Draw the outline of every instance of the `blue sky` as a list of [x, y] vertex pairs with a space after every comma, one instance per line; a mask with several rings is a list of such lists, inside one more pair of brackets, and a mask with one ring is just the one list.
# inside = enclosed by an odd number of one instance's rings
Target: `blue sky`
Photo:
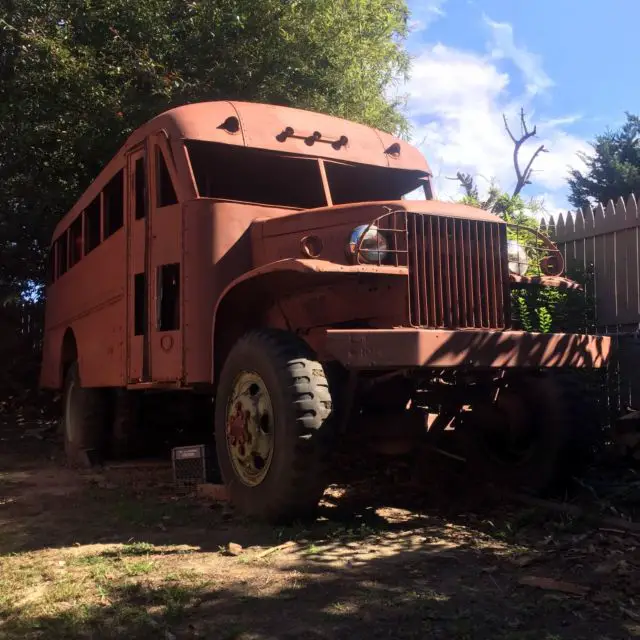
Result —
[[583, 167], [575, 153], [590, 150], [588, 142], [608, 127], [617, 127], [624, 121], [624, 111], [638, 112], [639, 87], [636, 46], [637, 26], [640, 22], [640, 1], [634, 0], [550, 0], [409, 0], [413, 26], [407, 45], [413, 57], [411, 79], [399, 91], [408, 95], [407, 113], [413, 125], [413, 141], [420, 146], [433, 168], [440, 199], [456, 197], [456, 183], [448, 179], [459, 169], [477, 176], [481, 187], [494, 178], [508, 191], [513, 185], [512, 144], [503, 128], [503, 112], [518, 131], [517, 113], [522, 105], [539, 135], [522, 152], [523, 161], [543, 142], [550, 152], [539, 156], [533, 182], [522, 195], [543, 197], [548, 213], [568, 208], [566, 178], [568, 166]]

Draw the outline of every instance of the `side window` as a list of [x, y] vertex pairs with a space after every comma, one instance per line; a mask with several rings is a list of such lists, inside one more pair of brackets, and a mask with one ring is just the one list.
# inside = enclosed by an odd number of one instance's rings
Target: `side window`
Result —
[[145, 334], [146, 322], [147, 322], [146, 313], [146, 277], [144, 272], [134, 275], [134, 335], [138, 336]]
[[171, 331], [180, 329], [180, 266], [177, 262], [173, 264], [165, 264], [158, 267], [157, 279], [159, 308], [158, 327], [158, 331]]
[[69, 231], [69, 240], [70, 244], [69, 249], [69, 269], [79, 262], [83, 254], [82, 220], [82, 215], [79, 215], [71, 225]]
[[175, 190], [162, 152], [160, 148], [156, 147], [155, 153], [156, 157], [156, 201], [158, 207], [162, 207], [172, 205], [178, 202]]
[[68, 231], [61, 236], [59, 238], [56, 242], [57, 269], [56, 270], [58, 279], [68, 270]]
[[103, 233], [103, 237], [105, 240], [117, 231], [123, 226], [124, 214], [124, 194], [123, 171], [122, 168], [110, 181], [106, 186], [103, 193], [104, 202]]
[[48, 284], [55, 282], [56, 278], [55, 244], [50, 247], [47, 258], [47, 265], [46, 280]]
[[135, 160], [134, 178], [135, 198], [135, 219], [141, 219], [145, 217], [146, 213], [146, 181], [144, 157], [142, 157]]
[[98, 195], [90, 204], [86, 209], [84, 214], [85, 218], [84, 237], [84, 250], [86, 255], [98, 246], [101, 240], [100, 217], [100, 195]]

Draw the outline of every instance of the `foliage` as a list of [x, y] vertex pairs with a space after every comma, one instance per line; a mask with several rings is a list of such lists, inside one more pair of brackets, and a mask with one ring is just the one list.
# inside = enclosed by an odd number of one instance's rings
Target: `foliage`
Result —
[[[512, 314], [516, 323], [525, 331], [546, 333], [553, 332], [584, 332], [595, 327], [595, 300], [593, 294], [593, 270], [566, 274], [584, 287], [583, 291], [529, 285], [525, 287], [512, 289], [511, 296]], [[516, 241], [525, 249], [529, 262], [528, 275], [539, 275], [538, 265], [540, 257], [544, 255], [544, 246], [534, 234], [528, 233], [526, 229], [537, 230], [539, 226], [536, 214], [542, 210], [542, 203], [534, 199], [527, 202], [518, 194], [513, 196], [503, 191], [493, 182], [485, 198], [481, 198], [475, 182], [471, 176], [459, 173], [457, 177], [465, 191], [465, 195], [459, 202], [491, 211], [515, 227], [508, 228], [508, 238]]]
[[594, 274], [592, 264], [588, 269], [576, 270], [566, 275], [582, 286], [582, 290], [571, 290], [537, 286], [532, 286], [525, 288], [513, 289], [511, 299], [513, 315], [523, 330], [544, 333], [582, 333], [595, 332], [595, 317]]
[[0, 9], [0, 253], [0, 298], [24, 289], [26, 282], [42, 280], [44, 255], [54, 223], [75, 201], [132, 130], [156, 114], [178, 104], [204, 100], [229, 99], [258, 101], [295, 106], [330, 113], [403, 135], [408, 130], [398, 102], [388, 100], [389, 88], [408, 71], [408, 56], [403, 48], [408, 14], [404, 0], [108, 0], [5, 0]]
[[593, 154], [579, 154], [587, 168], [584, 173], [578, 170], [572, 169], [568, 181], [571, 190], [570, 201], [575, 207], [581, 207], [594, 202], [604, 202], [621, 197], [626, 199], [631, 193], [640, 193], [640, 120], [638, 116], [627, 113], [624, 125], [616, 130], [607, 130], [604, 134], [597, 136], [592, 144]]

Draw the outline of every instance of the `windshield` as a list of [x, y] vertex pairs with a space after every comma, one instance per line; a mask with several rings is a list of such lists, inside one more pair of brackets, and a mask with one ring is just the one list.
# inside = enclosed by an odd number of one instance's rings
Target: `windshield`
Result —
[[[220, 143], [189, 140], [185, 142], [197, 188], [200, 197], [228, 200], [299, 209], [307, 209], [327, 206], [327, 202], [318, 158], [282, 155], [276, 152]], [[428, 175], [424, 171], [392, 169], [392, 168], [323, 160], [333, 204], [344, 204], [361, 202], [399, 200], [404, 197], [412, 199], [430, 199], [430, 194], [425, 194], [425, 185], [429, 188]]]
[[327, 206], [318, 160], [312, 157], [285, 156], [272, 152], [226, 144], [187, 140], [186, 144], [199, 195], [201, 197], [240, 201], [267, 205], [300, 209]]
[[399, 200], [406, 196], [412, 199], [426, 199], [424, 184], [428, 176], [425, 172], [413, 170], [403, 170], [367, 165], [353, 165], [325, 160], [325, 167], [333, 204], [342, 204], [360, 202], [394, 200]]

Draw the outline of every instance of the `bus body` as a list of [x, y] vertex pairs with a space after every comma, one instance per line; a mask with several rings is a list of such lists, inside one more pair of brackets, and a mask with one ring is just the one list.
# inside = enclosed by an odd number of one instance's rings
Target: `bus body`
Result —
[[[407, 171], [410, 180], [430, 174], [425, 160], [413, 147], [384, 133], [354, 123], [295, 109], [245, 103], [219, 102], [183, 106], [162, 114], [133, 133], [54, 231], [51, 253], [51, 279], [47, 291], [42, 387], [61, 389], [65, 367], [77, 355], [82, 382], [86, 387], [179, 386], [212, 383], [213, 311], [226, 286], [252, 269], [252, 249], [249, 227], [258, 218], [284, 216], [303, 209], [326, 207], [331, 204], [326, 175], [333, 171], [340, 181], [340, 162], [360, 163], [370, 170], [393, 168]], [[309, 144], [308, 136], [317, 131], [330, 138]], [[342, 135], [349, 139], [345, 145], [336, 145]], [[294, 130], [293, 136], [280, 136], [290, 127]], [[336, 214], [326, 211], [323, 224]], [[385, 152], [396, 144], [402, 151]]]
[[[505, 462], [490, 467], [521, 479], [549, 479], [576, 433], [573, 425], [576, 409], [565, 402], [554, 373], [603, 367], [608, 361], [610, 343], [607, 337], [567, 334], [533, 334], [513, 329], [509, 299], [512, 286], [577, 286], [562, 275], [562, 257], [546, 238], [541, 275], [531, 276], [513, 254], [506, 223], [486, 210], [433, 200], [430, 168], [421, 153], [410, 144], [378, 130], [327, 115], [278, 106], [236, 102], [211, 102], [180, 106], [157, 117], [135, 131], [55, 229], [51, 249], [41, 380], [42, 387], [64, 390], [64, 434], [69, 462], [81, 465], [86, 452], [106, 446], [112, 437], [137, 426], [103, 408], [113, 403], [112, 391], [129, 398], [143, 391], [193, 390], [215, 400], [215, 445], [221, 472], [236, 505], [247, 513], [272, 518], [299, 516], [316, 505], [324, 487], [322, 467], [331, 432], [360, 427], [368, 444], [398, 436], [411, 442], [455, 424], [470, 461], [487, 465], [491, 455], [477, 456], [482, 424], [499, 424], [504, 431], [532, 420], [534, 469]], [[512, 394], [508, 408], [499, 404]], [[541, 406], [554, 415], [537, 414]]]

